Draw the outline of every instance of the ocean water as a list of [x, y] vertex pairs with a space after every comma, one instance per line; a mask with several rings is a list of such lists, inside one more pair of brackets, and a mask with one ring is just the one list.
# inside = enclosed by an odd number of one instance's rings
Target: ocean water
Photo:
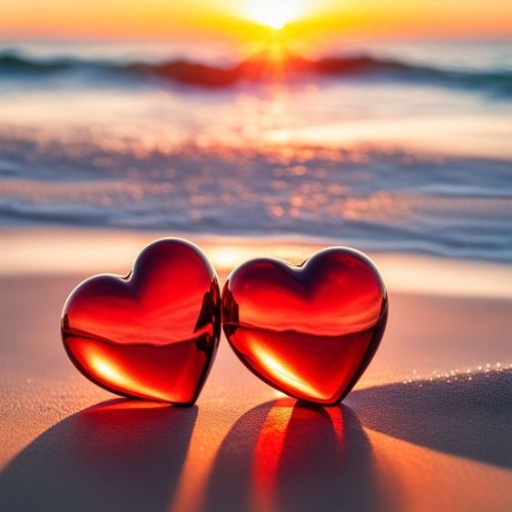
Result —
[[349, 244], [364, 250], [426, 253], [449, 257], [512, 262], [512, 42], [330, 42], [305, 52], [286, 48], [286, 58], [279, 58], [275, 43], [256, 50], [221, 42], [84, 43], [85, 42], [0, 42], [0, 226], [53, 225], [166, 231], [176, 233], [315, 238], [330, 244]]

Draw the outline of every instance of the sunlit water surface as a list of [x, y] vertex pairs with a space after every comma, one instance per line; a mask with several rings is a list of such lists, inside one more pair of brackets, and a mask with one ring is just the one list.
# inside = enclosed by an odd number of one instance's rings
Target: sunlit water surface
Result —
[[[222, 44], [140, 43], [1, 43], [0, 52], [0, 225], [57, 225], [103, 227], [187, 233], [256, 236], [295, 236], [351, 245], [374, 251], [403, 251], [495, 261], [512, 262], [512, 45], [508, 42], [347, 44], [332, 43], [314, 51], [310, 59], [334, 58], [327, 73], [321, 59], [302, 73], [271, 73], [255, 80], [239, 69], [245, 53]], [[228, 82], [213, 86], [204, 80], [220, 77]], [[195, 62], [205, 66], [206, 71], [195, 73]]]

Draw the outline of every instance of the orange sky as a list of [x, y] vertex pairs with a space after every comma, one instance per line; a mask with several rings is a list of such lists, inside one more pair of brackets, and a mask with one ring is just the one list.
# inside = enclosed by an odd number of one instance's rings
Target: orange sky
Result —
[[[248, 38], [262, 30], [256, 23], [258, 0], [226, 0], [215, 2], [208, 0], [73, 0], [27, 0], [20, 2], [0, 1], [0, 36], [7, 38], [29, 37], [58, 38], [97, 38], [148, 39], [218, 36], [223, 35]], [[502, 37], [512, 36], [512, 8], [509, 0], [275, 0], [270, 4], [265, 0], [259, 0], [276, 10], [286, 4], [301, 13], [289, 26], [289, 31], [313, 38], [326, 34], [351, 37], [429, 38]]]

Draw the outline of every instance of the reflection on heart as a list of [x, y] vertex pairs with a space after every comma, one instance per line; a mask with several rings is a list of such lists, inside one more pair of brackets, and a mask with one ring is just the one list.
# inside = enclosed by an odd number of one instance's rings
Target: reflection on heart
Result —
[[143, 398], [179, 404], [192, 404], [197, 399], [215, 357], [220, 335], [220, 292], [215, 270], [196, 246], [180, 239], [163, 239], [148, 246], [138, 257], [131, 274], [125, 278], [109, 275], [102, 275], [86, 280], [73, 291], [65, 304], [62, 320], [62, 335], [65, 348], [72, 361], [83, 374], [97, 384], [120, 395]]
[[352, 388], [365, 370], [376, 352], [384, 332], [388, 313], [388, 303], [385, 285], [377, 269], [368, 257], [352, 249], [339, 247], [323, 250], [299, 266], [272, 259], [259, 259], [250, 261], [239, 267], [230, 275], [223, 292], [222, 302], [224, 331], [233, 349], [245, 365], [265, 382], [293, 397], [326, 405], [339, 403]]

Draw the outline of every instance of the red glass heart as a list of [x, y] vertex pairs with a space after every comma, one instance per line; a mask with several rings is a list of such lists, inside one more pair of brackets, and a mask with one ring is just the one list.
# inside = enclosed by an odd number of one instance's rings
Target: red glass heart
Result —
[[178, 239], [164, 239], [147, 246], [137, 258], [132, 271], [126, 278], [110, 275], [100, 275], [86, 280], [73, 291], [64, 306], [61, 329], [64, 345], [69, 356], [78, 369], [93, 382], [117, 394], [179, 404], [193, 404], [199, 395], [214, 360], [220, 336], [220, 292], [215, 271], [206, 258], [194, 244]]
[[223, 290], [222, 305], [224, 331], [233, 349], [244, 364], [261, 379], [281, 391], [296, 398], [326, 405], [338, 404], [349, 392], [366, 369], [377, 349], [385, 329], [388, 307], [386, 287], [376, 267], [367, 256], [355, 250], [341, 247], [323, 250], [297, 267], [275, 259], [258, 259], [247, 262], [232, 272]]

